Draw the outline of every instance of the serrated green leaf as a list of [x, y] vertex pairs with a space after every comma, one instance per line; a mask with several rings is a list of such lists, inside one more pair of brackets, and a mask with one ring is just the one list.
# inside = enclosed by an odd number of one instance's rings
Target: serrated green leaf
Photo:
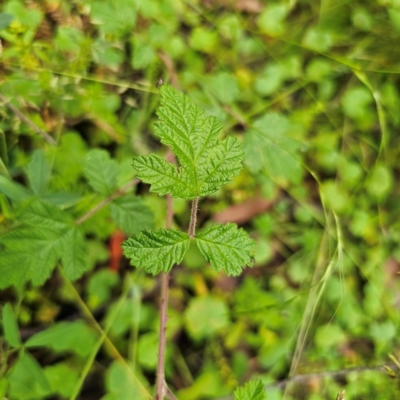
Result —
[[0, 288], [4, 288], [12, 285], [19, 286], [30, 280], [36, 285], [43, 284], [49, 277], [55, 266], [57, 259], [57, 253], [60, 251], [61, 245], [59, 238], [55, 232], [35, 227], [26, 226], [15, 229], [8, 232], [0, 239], [0, 244], [2, 247], [0, 254], [1, 275], [0, 280]]
[[300, 143], [288, 137], [288, 133], [295, 127], [284, 116], [277, 113], [267, 113], [253, 124], [252, 128], [246, 133], [244, 141], [245, 164], [253, 174], [263, 172], [285, 187], [289, 182], [298, 183], [302, 176], [303, 169], [298, 155]]
[[143, 181], [152, 185], [150, 190], [159, 194], [160, 195], [164, 195], [168, 193], [172, 193], [174, 190], [180, 192], [190, 191], [190, 182], [183, 183], [180, 178], [176, 168], [161, 157], [151, 153], [149, 156], [140, 156], [135, 158], [133, 162], [133, 166], [138, 177]]
[[74, 322], [61, 322], [54, 325], [43, 331], [36, 334], [29, 338], [25, 344], [26, 347], [46, 347], [58, 352], [70, 351], [83, 357], [88, 355], [91, 351], [96, 341], [96, 334], [89, 328], [85, 322], [79, 320]]
[[170, 229], [161, 229], [153, 231], [144, 231], [130, 238], [124, 242], [122, 246], [126, 257], [131, 259], [131, 265], [145, 269], [145, 271], [155, 275], [162, 271], [166, 273], [170, 271], [173, 265], [181, 262], [190, 244], [190, 237], [185, 233]]
[[75, 226], [71, 218], [64, 212], [53, 205], [36, 199], [29, 204], [19, 218], [21, 225], [17, 228], [9, 231], [0, 238], [0, 245], [3, 249], [0, 253], [0, 265], [1, 269], [0, 282], [0, 289], [11, 285], [20, 286], [30, 280], [35, 285], [43, 284], [50, 275], [58, 260], [60, 260], [67, 276], [71, 279], [77, 279], [88, 268], [86, 244], [82, 233], [79, 227]]
[[35, 195], [43, 195], [46, 191], [48, 182], [50, 178], [51, 170], [49, 165], [42, 150], [38, 149], [33, 153], [31, 161], [28, 166], [27, 173], [31, 188]]
[[85, 238], [82, 232], [79, 227], [74, 227], [66, 232], [63, 237], [62, 243], [62, 247], [61, 260], [64, 271], [67, 277], [72, 280], [79, 278], [82, 274], [86, 270], [88, 266], [87, 257], [87, 252], [86, 247]]
[[152, 212], [150, 210], [139, 197], [133, 196], [127, 196], [114, 200], [110, 205], [111, 215], [118, 227], [128, 234], [136, 234], [143, 230], [153, 228], [154, 224]]
[[7, 303], [3, 309], [2, 318], [2, 322], [4, 334], [5, 339], [6, 339], [10, 346], [15, 347], [19, 347], [21, 344], [21, 342], [19, 330], [16, 316], [10, 303]]
[[185, 324], [190, 336], [197, 340], [211, 337], [225, 328], [229, 325], [229, 310], [226, 304], [226, 302], [218, 298], [210, 296], [203, 296], [201, 297], [191, 299], [189, 304], [185, 312]]
[[180, 164], [179, 169], [154, 154], [146, 157], [141, 156], [134, 159], [133, 166], [141, 180], [152, 185], [150, 190], [161, 195], [169, 193], [174, 197], [190, 199], [215, 192], [221, 186], [229, 183], [234, 176], [238, 175], [242, 168], [243, 152], [240, 144], [235, 138], [229, 137], [221, 141], [220, 136], [223, 125], [214, 117], [205, 117], [205, 112], [188, 98], [167, 85], [163, 85], [161, 89], [161, 106], [158, 111], [159, 120], [155, 127], [156, 134], [160, 137], [161, 142], [171, 147]]
[[202, 231], [196, 235], [196, 243], [200, 251], [207, 261], [211, 263], [211, 267], [218, 272], [224, 270], [229, 275], [235, 276], [240, 274], [245, 266], [253, 264], [251, 258], [255, 243], [242, 228], [238, 229], [236, 224], [229, 223], [224, 225], [215, 225]]
[[90, 151], [87, 155], [84, 169], [85, 175], [93, 189], [104, 195], [108, 195], [112, 193], [115, 188], [119, 171], [119, 167], [116, 161], [111, 159], [109, 155], [105, 150], [96, 149]]
[[234, 393], [234, 400], [267, 400], [266, 392], [263, 384], [260, 379], [255, 379], [248, 382], [243, 386], [236, 389]]
[[69, 227], [74, 227], [73, 221], [69, 215], [57, 207], [49, 203], [34, 199], [25, 210], [24, 209], [19, 218], [23, 223], [39, 228], [50, 230], [59, 233]]

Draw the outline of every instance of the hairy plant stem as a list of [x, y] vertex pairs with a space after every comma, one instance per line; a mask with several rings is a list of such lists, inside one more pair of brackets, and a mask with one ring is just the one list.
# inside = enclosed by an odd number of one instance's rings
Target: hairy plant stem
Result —
[[[169, 395], [170, 391], [165, 381], [165, 362], [166, 340], [167, 317], [168, 301], [168, 290], [170, 275], [169, 273], [161, 273], [161, 289], [160, 312], [160, 323], [159, 340], [158, 357], [156, 383], [156, 395], [155, 400], [162, 400], [166, 397], [171, 398]], [[167, 215], [166, 228], [168, 229], [172, 227], [173, 209], [173, 201], [171, 195], [167, 194]]]
[[193, 200], [192, 205], [191, 214], [189, 228], [189, 234], [190, 238], [193, 238], [195, 235], [196, 224], [197, 218], [198, 200], [199, 198], [197, 197]]

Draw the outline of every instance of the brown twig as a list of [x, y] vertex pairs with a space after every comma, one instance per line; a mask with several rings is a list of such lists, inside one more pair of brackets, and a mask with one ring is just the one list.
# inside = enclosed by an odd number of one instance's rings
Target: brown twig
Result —
[[107, 205], [112, 201], [126, 193], [126, 191], [136, 185], [139, 181], [138, 179], [134, 179], [134, 180], [128, 183], [128, 184], [121, 188], [99, 203], [85, 214], [77, 220], [75, 222], [76, 226], [81, 224], [92, 216], [101, 209]]
[[193, 198], [191, 213], [189, 229], [189, 235], [192, 239], [195, 235], [195, 231], [197, 218], [198, 198], [197, 196], [194, 200]]
[[41, 135], [48, 143], [52, 145], [56, 145], [56, 141], [47, 133], [43, 130], [41, 129], [18, 109], [12, 104], [0, 93], [0, 100], [3, 101], [8, 108], [23, 122], [27, 125], [35, 132]]
[[169, 273], [162, 273], [161, 280], [161, 291], [160, 314], [160, 328], [159, 337], [158, 360], [157, 368], [156, 389], [156, 395], [155, 400], [163, 400], [167, 393], [168, 389], [167, 385], [165, 381], [165, 361], [166, 339], [167, 318], [168, 298], [168, 287], [170, 275]]
[[[165, 362], [166, 340], [166, 334], [168, 315], [167, 317], [168, 303], [168, 290], [170, 275], [170, 273], [162, 273], [161, 278], [161, 289], [160, 312], [160, 328], [159, 337], [158, 360], [157, 365], [156, 388], [156, 393], [155, 400], [162, 400], [166, 397], [172, 400], [176, 400], [175, 396], [171, 392], [165, 380]], [[168, 229], [172, 227], [173, 213], [173, 199], [169, 193], [167, 196], [167, 207], [166, 228]], [[166, 157], [167, 161], [172, 162], [174, 158], [173, 153], [169, 150]]]

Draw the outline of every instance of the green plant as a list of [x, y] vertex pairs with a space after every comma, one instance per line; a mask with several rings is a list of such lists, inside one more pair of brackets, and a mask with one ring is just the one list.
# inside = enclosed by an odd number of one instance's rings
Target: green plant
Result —
[[145, 230], [125, 241], [123, 245], [124, 253], [131, 260], [131, 264], [153, 274], [163, 273], [162, 282], [159, 347], [158, 358], [156, 400], [161, 400], [165, 397], [174, 398], [165, 382], [164, 365], [165, 352], [168, 288], [169, 273], [173, 265], [181, 263], [185, 254], [188, 250], [191, 242], [195, 242], [205, 259], [210, 262], [212, 268], [218, 272], [223, 270], [229, 275], [239, 275], [244, 267], [252, 264], [252, 253], [255, 243], [243, 229], [238, 229], [235, 224], [213, 225], [196, 233], [196, 222], [199, 198], [217, 191], [219, 187], [229, 182], [242, 169], [243, 152], [237, 139], [229, 136], [223, 140], [220, 139], [222, 125], [214, 116], [205, 117], [205, 111], [193, 103], [191, 99], [166, 84], [160, 87], [161, 105], [157, 113], [159, 120], [156, 125], [156, 132], [162, 143], [170, 147], [178, 162], [177, 167], [155, 154], [134, 158], [133, 166], [138, 178], [151, 185], [150, 191], [163, 195], [192, 200], [192, 204], [188, 234], [171, 228], [171, 210], [168, 211], [167, 229]]

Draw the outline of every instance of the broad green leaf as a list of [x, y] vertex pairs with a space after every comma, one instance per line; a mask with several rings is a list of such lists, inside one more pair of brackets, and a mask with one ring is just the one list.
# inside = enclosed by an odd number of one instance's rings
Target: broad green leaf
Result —
[[7, 28], [14, 18], [14, 16], [10, 14], [5, 13], [1, 13], [0, 16], [0, 30]]
[[46, 347], [58, 352], [64, 352], [69, 351], [83, 357], [88, 355], [91, 351], [96, 341], [96, 335], [93, 330], [89, 328], [85, 322], [79, 320], [74, 322], [61, 322], [54, 325], [41, 332], [34, 335], [25, 343], [26, 347]]
[[41, 228], [51, 230], [58, 233], [64, 230], [67, 225], [74, 226], [73, 221], [68, 214], [63, 211], [57, 207], [49, 203], [44, 202], [39, 200], [33, 200], [29, 205], [22, 213], [19, 219], [26, 224], [30, 225], [37, 228]]
[[0, 379], [0, 398], [5, 398], [6, 392], [7, 392], [8, 384], [8, 379], [4, 377], [3, 377], [1, 378]]
[[74, 227], [66, 232], [63, 237], [62, 246], [61, 260], [64, 271], [67, 277], [72, 280], [78, 279], [87, 268], [87, 253], [85, 239], [84, 235], [79, 227]]
[[185, 322], [187, 330], [192, 337], [197, 340], [213, 336], [229, 325], [229, 311], [224, 301], [214, 297], [206, 296], [204, 297], [193, 298], [190, 302], [185, 314]]
[[391, 170], [384, 165], [380, 164], [376, 164], [371, 174], [368, 178], [366, 184], [366, 188], [370, 195], [380, 200], [385, 198], [389, 194], [392, 189], [394, 181], [393, 175]]
[[322, 30], [314, 27], [311, 27], [305, 34], [303, 40], [303, 45], [308, 48], [317, 52], [321, 52], [322, 53], [328, 51], [333, 44], [333, 36], [331, 32]]
[[280, 3], [276, 4], [270, 4], [264, 8], [263, 12], [259, 16], [257, 20], [257, 24], [261, 30], [271, 36], [277, 36], [281, 35], [285, 32], [286, 28], [284, 20], [288, 13], [289, 9], [287, 5]]
[[85, 169], [85, 175], [93, 189], [104, 195], [110, 195], [115, 188], [119, 171], [118, 165], [116, 161], [111, 159], [108, 153], [104, 150], [95, 149], [90, 151], [86, 156]]
[[2, 322], [4, 334], [5, 339], [6, 339], [10, 346], [15, 347], [19, 347], [21, 344], [21, 342], [19, 330], [16, 316], [14, 312], [10, 303], [7, 303], [3, 309], [2, 318]]
[[221, 141], [220, 136], [223, 125], [214, 117], [205, 117], [205, 112], [184, 95], [166, 85], [161, 87], [161, 106], [158, 111], [159, 120], [156, 124], [155, 130], [162, 143], [171, 147], [179, 162], [180, 166], [177, 168], [155, 154], [145, 157], [141, 156], [134, 159], [133, 166], [141, 180], [152, 185], [150, 190], [161, 195], [169, 193], [174, 197], [178, 197], [190, 199], [216, 192], [220, 186], [229, 183], [234, 176], [238, 175], [242, 167], [243, 153], [241, 146], [235, 138], [229, 137]]
[[4, 234], [0, 239], [0, 245], [3, 249], [0, 253], [0, 263], [1, 267], [0, 286], [2, 288], [12, 285], [20, 286], [27, 281], [31, 280], [34, 285], [41, 285], [49, 277], [57, 262], [61, 259], [63, 267], [68, 278], [76, 279], [88, 268], [86, 245], [81, 229], [75, 226], [72, 219], [64, 212], [53, 205], [34, 199], [19, 217], [20, 226]]
[[64, 363], [57, 363], [59, 364], [49, 366], [45, 368], [45, 374], [51, 386], [53, 394], [58, 394], [64, 398], [69, 398], [72, 394], [74, 390], [78, 380], [79, 376], [78, 372], [75, 368], [68, 365]]
[[28, 178], [30, 183], [30, 186], [33, 191], [35, 195], [40, 195], [45, 194], [47, 187], [48, 182], [50, 178], [51, 170], [49, 165], [42, 150], [39, 149], [34, 152], [32, 156], [32, 159], [28, 166], [27, 171]]
[[205, 53], [213, 53], [217, 45], [219, 40], [217, 32], [214, 30], [207, 29], [206, 27], [198, 26], [192, 30], [189, 42], [191, 48], [201, 51]]
[[90, 16], [93, 23], [99, 26], [99, 29], [106, 35], [110, 35], [117, 37], [130, 32], [133, 26], [135, 26], [137, 5], [135, 0], [122, 0], [105, 2], [101, 0], [96, 0], [92, 2], [90, 9]]
[[12, 285], [19, 286], [30, 280], [36, 285], [41, 285], [48, 279], [55, 266], [57, 259], [57, 253], [61, 251], [61, 244], [58, 235], [54, 232], [40, 228], [27, 226], [15, 229], [8, 232], [0, 239], [0, 245], [3, 249], [0, 253], [0, 263], [1, 267], [0, 288], [4, 288]]
[[348, 89], [341, 98], [342, 109], [345, 114], [351, 118], [360, 120], [364, 118], [370, 111], [368, 106], [373, 102], [373, 96], [369, 90], [362, 86], [356, 86]]
[[26, 352], [21, 355], [16, 363], [13, 367], [8, 377], [10, 386], [8, 394], [10, 399], [29, 400], [45, 398], [50, 394], [51, 390], [50, 384], [43, 370], [34, 357], [27, 352]]
[[207, 261], [211, 263], [211, 267], [218, 272], [224, 270], [229, 275], [235, 276], [240, 274], [246, 265], [252, 265], [252, 253], [255, 243], [243, 229], [238, 229], [235, 223], [229, 223], [224, 225], [215, 225], [202, 231], [196, 235], [196, 243], [200, 251]]
[[48, 193], [40, 198], [44, 201], [49, 202], [64, 209], [72, 206], [78, 203], [82, 200], [82, 196], [78, 194], [66, 192], [56, 192], [52, 193]]
[[159, 337], [158, 333], [154, 332], [149, 332], [140, 336], [138, 343], [138, 361], [141, 366], [145, 369], [150, 371], [155, 370], [157, 366], [158, 354], [158, 347]]
[[148, 395], [144, 392], [144, 388], [140, 382], [138, 376], [141, 378], [140, 380], [145, 381], [139, 374], [139, 371], [136, 370], [134, 376], [127, 366], [128, 365], [118, 361], [114, 361], [107, 371], [105, 380], [106, 388], [108, 392], [106, 396], [101, 399], [104, 400], [129, 400], [133, 399], [138, 400], [148, 400]]
[[149, 208], [147, 207], [139, 197], [133, 196], [127, 196], [114, 200], [110, 205], [111, 215], [118, 227], [128, 234], [136, 234], [143, 230], [153, 228], [154, 223], [153, 220], [153, 215]]
[[108, 269], [102, 269], [93, 274], [86, 285], [87, 297], [88, 298], [87, 303], [92, 310], [99, 306], [103, 304], [110, 299], [112, 290], [119, 282], [119, 275], [115, 273], [115, 271]]
[[0, 175], [0, 192], [4, 193], [4, 194], [12, 200], [18, 201], [22, 201], [27, 200], [30, 196], [31, 198], [31, 193], [29, 193], [29, 190], [24, 187], [23, 186], [12, 181], [3, 176]]
[[182, 260], [184, 255], [188, 249], [190, 244], [190, 237], [185, 233], [170, 229], [160, 229], [153, 231], [144, 231], [130, 238], [124, 242], [122, 246], [126, 257], [131, 259], [131, 265], [145, 269], [145, 271], [155, 275], [162, 271], [166, 273], [170, 271], [174, 264], [179, 264]]
[[288, 133], [295, 127], [284, 116], [277, 113], [267, 113], [255, 122], [250, 130], [246, 133], [244, 141], [245, 164], [254, 175], [262, 172], [274, 179], [281, 185], [286, 186], [289, 182], [298, 184], [302, 176], [302, 167], [298, 155], [300, 144], [296, 141], [288, 137]]
[[260, 379], [255, 379], [248, 382], [243, 386], [236, 389], [234, 393], [234, 400], [267, 400], [267, 395], [263, 384]]
[[211, 77], [207, 81], [207, 87], [221, 103], [226, 104], [230, 104], [234, 102], [240, 93], [238, 85], [236, 79], [230, 74], [226, 72], [222, 72]]

